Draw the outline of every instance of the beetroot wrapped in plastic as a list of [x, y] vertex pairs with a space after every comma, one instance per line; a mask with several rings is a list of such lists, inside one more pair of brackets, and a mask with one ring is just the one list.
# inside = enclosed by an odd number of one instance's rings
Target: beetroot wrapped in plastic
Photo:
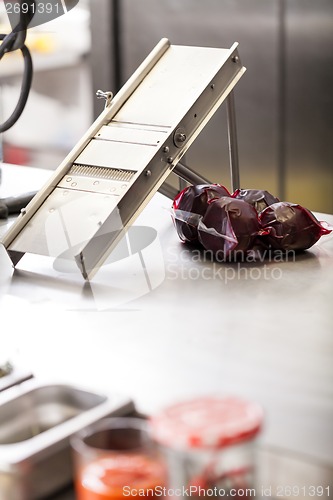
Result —
[[182, 241], [194, 244], [199, 244], [197, 228], [199, 221], [206, 211], [210, 202], [215, 199], [227, 196], [228, 197], [232, 196], [224, 186], [217, 184], [204, 184], [202, 185], [192, 185], [182, 190], [175, 198], [173, 202], [173, 209], [176, 228], [179, 236]]
[[274, 249], [283, 250], [292, 250], [299, 251], [308, 249], [317, 242], [322, 235], [328, 234], [332, 231], [324, 227], [309, 210], [297, 204], [286, 202], [278, 202], [264, 209], [259, 215], [262, 226], [269, 231], [261, 240]]
[[280, 200], [267, 191], [263, 190], [247, 189], [238, 189], [232, 194], [232, 198], [241, 199], [252, 205], [256, 210], [259, 213], [267, 207], [271, 205], [280, 201]]
[[215, 258], [219, 261], [224, 261], [231, 257], [235, 259], [242, 258], [247, 251], [251, 248], [258, 234], [262, 234], [261, 226], [255, 208], [243, 200], [224, 197], [210, 203], [208, 208], [198, 227], [199, 240], [206, 249], [212, 251]]

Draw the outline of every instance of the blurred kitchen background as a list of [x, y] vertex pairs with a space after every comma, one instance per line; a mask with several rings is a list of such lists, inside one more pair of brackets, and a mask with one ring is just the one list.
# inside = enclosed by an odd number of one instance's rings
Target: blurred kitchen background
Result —
[[[96, 99], [95, 92], [99, 89], [117, 91], [161, 38], [166, 37], [174, 44], [209, 46], [229, 48], [235, 41], [239, 42], [240, 57], [248, 70], [235, 89], [241, 183], [241, 187], [266, 189], [283, 199], [301, 204], [315, 211], [333, 214], [333, 0], [82, 0], [69, 14], [29, 31], [28, 44], [32, 51], [35, 69], [32, 91], [25, 111], [18, 123], [2, 136], [4, 162], [55, 169], [103, 108], [103, 103]], [[225, 105], [223, 105], [195, 142], [186, 156], [186, 163], [212, 181], [221, 183], [230, 188], [228, 149]], [[14, 53], [5, 56], [0, 63], [0, 117], [3, 122], [15, 105], [19, 91], [23, 66], [20, 54]], [[8, 20], [2, 0], [0, 6], [1, 34], [9, 31]]]

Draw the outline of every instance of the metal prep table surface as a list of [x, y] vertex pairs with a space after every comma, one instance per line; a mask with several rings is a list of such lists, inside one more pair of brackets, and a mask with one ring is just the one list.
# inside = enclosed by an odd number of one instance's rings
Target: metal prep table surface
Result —
[[[202, 394], [233, 394], [258, 401], [265, 409], [265, 426], [261, 439], [261, 483], [275, 486], [279, 484], [332, 486], [333, 470], [333, 362], [332, 308], [333, 286], [333, 236], [325, 237], [309, 251], [296, 257], [296, 261], [263, 263], [258, 266], [247, 264], [240, 269], [235, 265], [205, 262], [181, 244], [171, 221], [169, 200], [158, 193], [146, 208], [135, 225], [142, 234], [140, 252], [104, 266], [89, 285], [84, 282], [79, 272], [43, 257], [26, 255], [15, 272], [2, 247], [0, 255], [1, 346], [9, 350], [19, 350], [18, 355], [32, 370], [36, 377], [88, 384], [93, 388], [113, 390], [132, 397], [140, 412], [151, 413], [171, 402]], [[41, 187], [50, 172], [2, 164], [1, 197]], [[315, 214], [333, 225], [333, 215]], [[10, 222], [0, 222], [0, 236], [4, 233]]]

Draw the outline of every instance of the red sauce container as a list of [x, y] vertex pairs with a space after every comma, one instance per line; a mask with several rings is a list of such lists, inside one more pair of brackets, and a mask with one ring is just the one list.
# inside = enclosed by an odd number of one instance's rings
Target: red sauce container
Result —
[[160, 492], [166, 487], [167, 479], [167, 471], [165, 462], [150, 435], [147, 423], [143, 419], [138, 419], [121, 417], [105, 419], [79, 433], [72, 438], [71, 442], [74, 453], [74, 466], [76, 500], [117, 500], [135, 497], [153, 497], [160, 496]]
[[153, 438], [163, 446], [169, 464], [171, 493], [174, 490], [174, 496], [178, 496], [205, 497], [209, 496], [222, 497], [243, 498], [255, 496], [255, 442], [262, 426], [263, 414], [261, 407], [254, 403], [235, 398], [223, 398], [205, 397], [173, 405], [156, 415], [151, 420]]

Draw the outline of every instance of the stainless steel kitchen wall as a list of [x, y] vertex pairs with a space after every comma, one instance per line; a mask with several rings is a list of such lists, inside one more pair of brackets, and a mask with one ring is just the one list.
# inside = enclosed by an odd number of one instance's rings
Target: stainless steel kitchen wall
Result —
[[289, 0], [286, 4], [286, 128], [286, 194], [288, 198], [298, 200], [311, 208], [325, 212], [333, 213], [333, 0]]
[[[161, 38], [166, 37], [174, 44], [224, 47], [229, 48], [233, 42], [238, 41], [242, 62], [248, 69], [235, 90], [241, 182], [241, 187], [266, 189], [288, 200], [300, 203], [313, 210], [333, 212], [333, 157], [332, 153], [333, 77], [333, 0], [222, 0], [116, 0], [111, 1], [99, 0], [92, 3], [93, 25], [93, 45], [99, 49], [93, 60], [95, 89], [105, 84], [101, 76], [110, 63], [110, 82], [114, 85], [127, 79]], [[223, 105], [196, 141], [186, 156], [186, 162], [193, 168], [212, 180], [230, 186], [226, 115], [225, 105]], [[104, 40], [107, 29], [109, 50], [103, 53], [100, 40], [102, 31]], [[109, 13], [103, 14], [102, 5]], [[101, 64], [105, 70], [99, 72]], [[106, 28], [101, 30], [103, 22]]]

